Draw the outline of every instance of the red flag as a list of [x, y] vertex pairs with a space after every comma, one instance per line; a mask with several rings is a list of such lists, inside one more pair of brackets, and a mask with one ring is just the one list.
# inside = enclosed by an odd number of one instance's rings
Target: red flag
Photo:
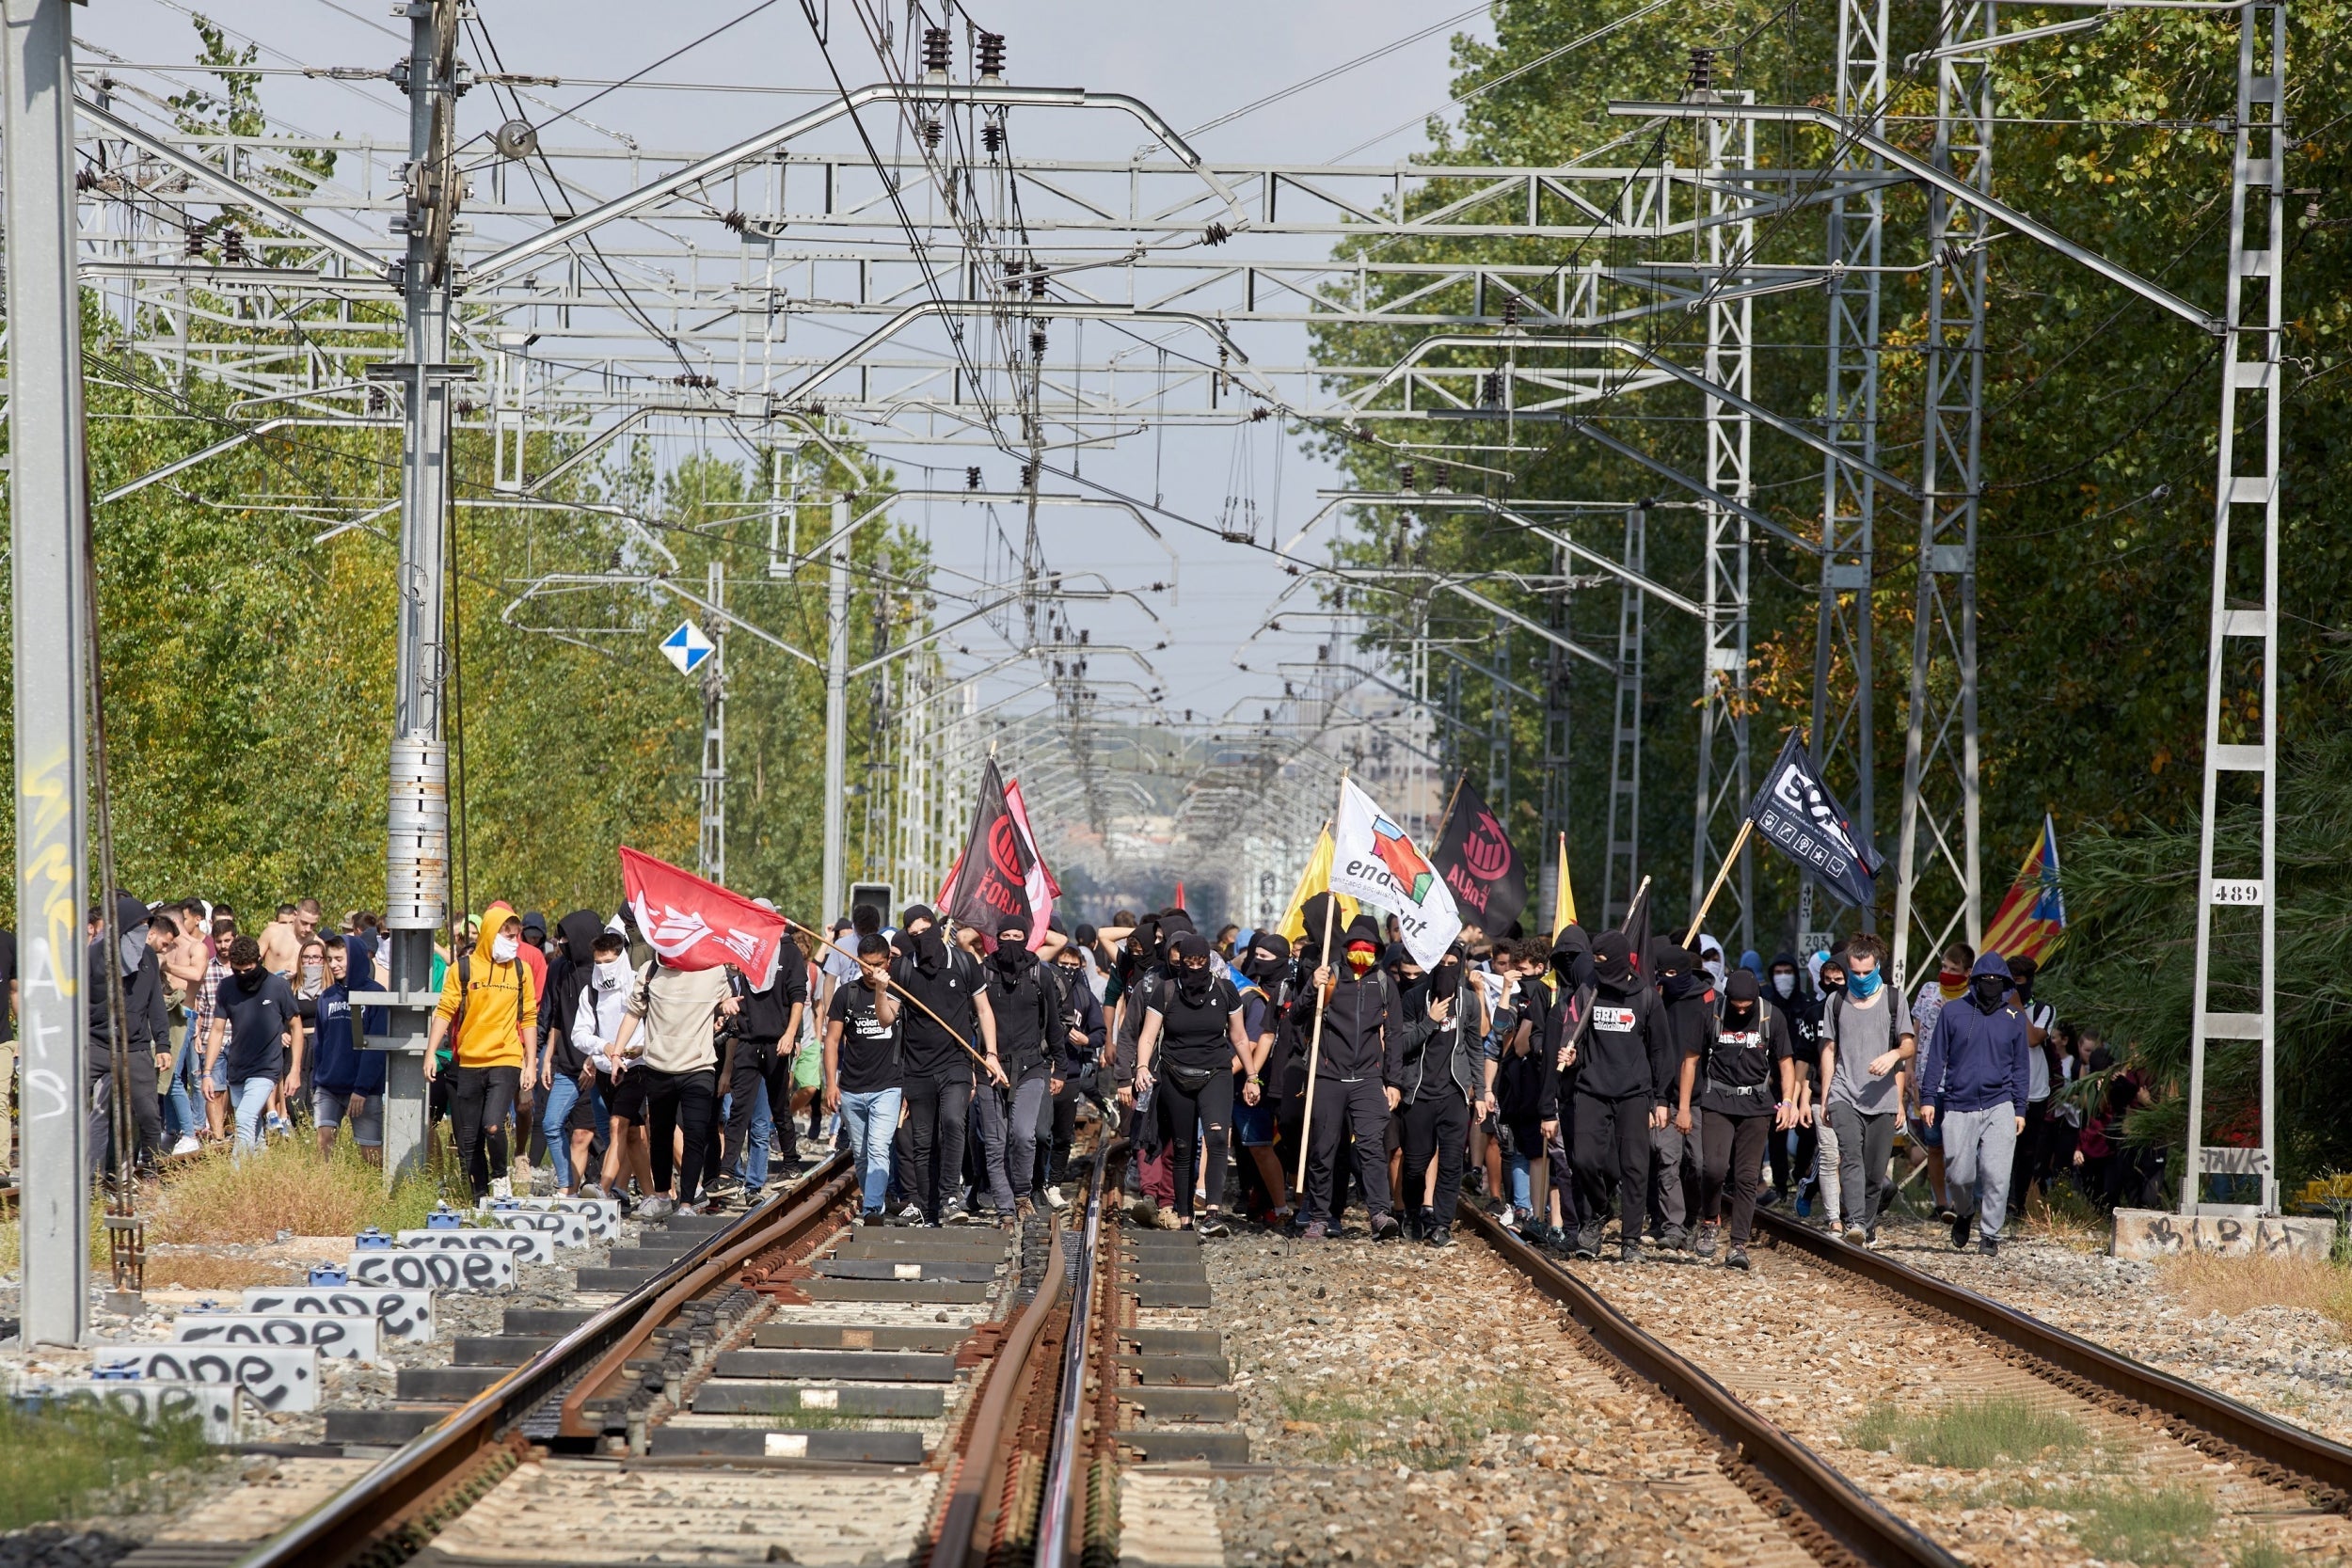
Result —
[[1034, 942], [1039, 923], [1028, 898], [1028, 884], [1036, 860], [1008, 802], [1005, 785], [993, 758], [986, 763], [967, 842], [944, 892], [941, 913], [977, 930], [992, 951], [995, 928], [1011, 919], [1024, 923]]
[[619, 849], [626, 897], [642, 935], [665, 963], [683, 970], [705, 970], [733, 964], [757, 990], [772, 986], [789, 924], [784, 917], [736, 893], [625, 846]]
[[1047, 936], [1055, 904], [1062, 891], [1043, 860], [1031, 827], [1018, 779], [1006, 784], [1006, 802], [1027, 849], [1031, 863], [1024, 886], [1034, 918], [1026, 945], [1036, 952]]
[[1186, 907], [1185, 902], [1184, 884], [1181, 878], [1176, 880], [1172, 904], [1173, 908], [1179, 911], [1185, 911]]

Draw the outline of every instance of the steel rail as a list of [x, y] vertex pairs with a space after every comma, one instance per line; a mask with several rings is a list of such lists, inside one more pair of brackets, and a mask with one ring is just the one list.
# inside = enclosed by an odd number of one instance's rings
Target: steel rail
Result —
[[1013, 1460], [1017, 1405], [1027, 1390], [1030, 1356], [1063, 1291], [1065, 1271], [1064, 1228], [1055, 1227], [1042, 1283], [1011, 1323], [1000, 1350], [992, 1362], [973, 1418], [965, 1431], [928, 1568], [987, 1568], [993, 1555], [998, 1518], [983, 1505], [1002, 1497], [1007, 1468]]
[[1730, 1450], [1735, 1463], [1751, 1468], [1840, 1547], [1862, 1563], [1904, 1568], [1960, 1568], [1961, 1560], [1892, 1513], [1800, 1441], [1760, 1416], [1706, 1371], [1639, 1327], [1570, 1273], [1475, 1207], [1465, 1204], [1457, 1213], [1537, 1287], [1565, 1307], [1572, 1317], [1608, 1354], [1657, 1386]]
[[1105, 1175], [1114, 1153], [1124, 1149], [1124, 1140], [1113, 1140], [1098, 1151], [1090, 1178], [1082, 1243], [1076, 1261], [1076, 1281], [1073, 1297], [1047, 1474], [1042, 1493], [1034, 1562], [1037, 1568], [1059, 1568], [1072, 1554], [1072, 1523], [1081, 1501], [1077, 1494], [1083, 1419], [1089, 1402], [1086, 1375], [1096, 1258], [1100, 1243]]
[[614, 1346], [639, 1343], [657, 1323], [655, 1315], [685, 1298], [679, 1288], [687, 1278], [714, 1278], [734, 1265], [717, 1260], [741, 1257], [790, 1238], [816, 1224], [854, 1176], [848, 1154], [836, 1153], [792, 1186], [699, 1243], [672, 1265], [453, 1411], [443, 1422], [411, 1441], [292, 1527], [237, 1560], [237, 1568], [339, 1568], [360, 1558], [480, 1457], [513, 1441], [521, 1423], [612, 1362]]
[[2185, 1425], [2252, 1457], [2258, 1476], [2266, 1465], [2313, 1492], [2323, 1505], [2337, 1512], [2352, 1512], [2352, 1449], [2291, 1425], [2191, 1382], [2151, 1367], [1996, 1301], [1867, 1249], [1854, 1247], [1782, 1215], [1758, 1208], [1756, 1215], [1762, 1231], [1776, 1241], [1853, 1273], [1919, 1306], [1940, 1311], [2045, 1364], [2062, 1376], [2144, 1406], [2170, 1423]]

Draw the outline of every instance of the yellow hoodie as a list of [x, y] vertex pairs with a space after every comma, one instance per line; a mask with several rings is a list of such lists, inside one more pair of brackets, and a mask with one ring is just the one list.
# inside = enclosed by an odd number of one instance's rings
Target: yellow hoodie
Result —
[[519, 1067], [525, 1065], [518, 1023], [534, 1024], [538, 1001], [531, 974], [521, 960], [501, 963], [493, 958], [493, 943], [507, 922], [516, 917], [514, 909], [502, 901], [492, 904], [483, 914], [466, 985], [461, 986], [459, 964], [449, 964], [435, 1015], [444, 1020], [455, 1018], [463, 1005], [463, 1016], [455, 1027], [454, 1064], [464, 1068]]

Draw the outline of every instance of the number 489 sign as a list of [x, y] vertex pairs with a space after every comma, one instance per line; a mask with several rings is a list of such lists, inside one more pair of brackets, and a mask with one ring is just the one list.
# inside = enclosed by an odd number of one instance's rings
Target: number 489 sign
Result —
[[2218, 906], [2261, 907], [2265, 901], [2264, 881], [2258, 879], [2233, 880], [2217, 879], [2211, 883], [2211, 904]]

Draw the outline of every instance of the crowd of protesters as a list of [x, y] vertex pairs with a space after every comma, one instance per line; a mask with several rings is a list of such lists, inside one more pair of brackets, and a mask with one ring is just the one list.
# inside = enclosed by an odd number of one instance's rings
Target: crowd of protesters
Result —
[[[495, 902], [435, 954], [428, 1121], [477, 1197], [529, 1187], [705, 1211], [755, 1197], [809, 1149], [848, 1148], [859, 1164], [866, 1220], [903, 1225], [1008, 1222], [1065, 1201], [1065, 1164], [1089, 1101], [1137, 1139], [1132, 1194], [1146, 1223], [1222, 1235], [1235, 1217], [1324, 1238], [1359, 1203], [1370, 1233], [1445, 1245], [1466, 1193], [1543, 1244], [1586, 1257], [1652, 1244], [1744, 1266], [1756, 1206], [1780, 1205], [1867, 1246], [1901, 1190], [1951, 1227], [1953, 1244], [1994, 1250], [2029, 1189], [2065, 1186], [2103, 1208], [2157, 1203], [2161, 1156], [2123, 1140], [2121, 1122], [2151, 1097], [2148, 1077], [2035, 995], [2036, 964], [1955, 944], [1908, 998], [1885, 983], [1886, 946], [1867, 933], [1826, 952], [1726, 962], [1721, 948], [1565, 928], [1551, 940], [1466, 932], [1430, 971], [1367, 914], [1333, 924], [1332, 952], [1317, 951], [1317, 899], [1305, 913], [1306, 940], [1227, 926], [1209, 940], [1180, 909], [1034, 933], [1017, 919], [988, 934], [945, 925], [929, 908], [860, 909], [823, 935], [799, 927], [765, 990], [732, 970], [676, 970], [655, 958], [626, 917], [579, 910], [557, 921]], [[91, 1158], [110, 1159], [119, 1039], [130, 1145], [142, 1170], [221, 1142], [246, 1151], [273, 1138], [338, 1139], [381, 1160], [387, 1053], [363, 1039], [384, 1032], [389, 942], [374, 916], [353, 911], [329, 932], [316, 899], [288, 901], [251, 934], [228, 905], [121, 901], [109, 954], [102, 910], [89, 911]], [[12, 1003], [15, 943], [0, 935]]]

